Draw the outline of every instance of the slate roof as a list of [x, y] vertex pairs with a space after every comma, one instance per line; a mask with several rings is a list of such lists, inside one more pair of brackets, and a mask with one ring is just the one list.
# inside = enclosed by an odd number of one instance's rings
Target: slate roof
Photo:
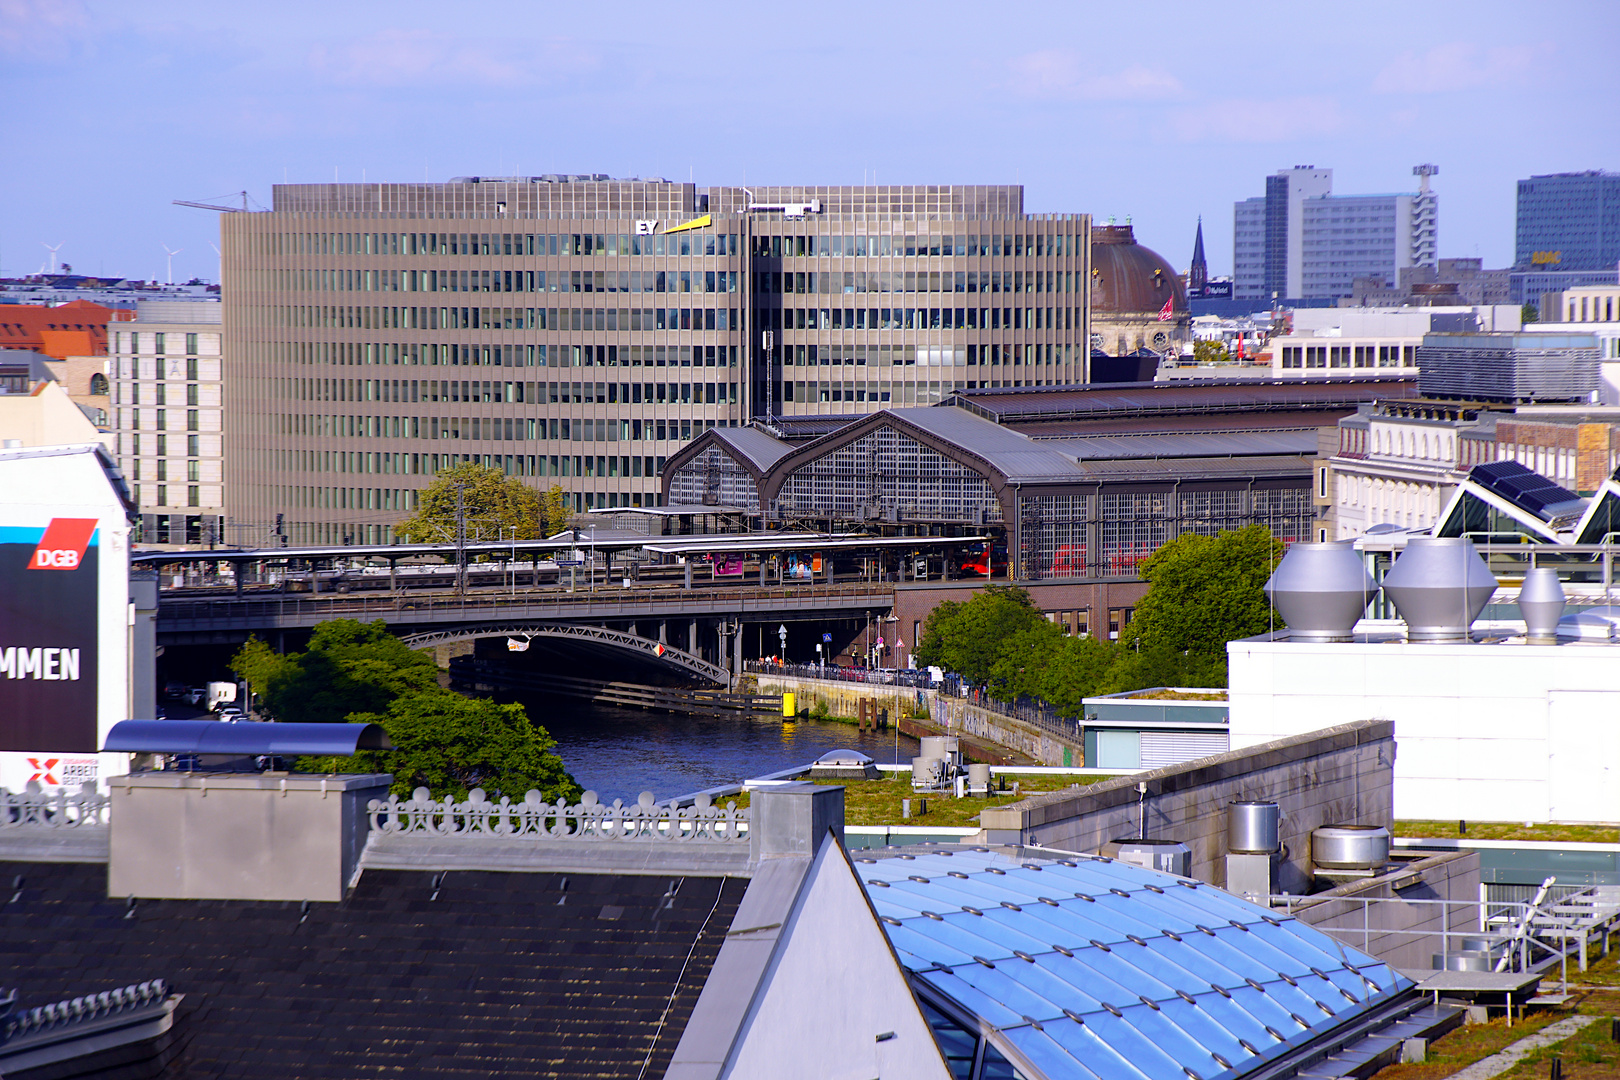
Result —
[[105, 865], [0, 862], [0, 956], [1, 981], [18, 990], [21, 1008], [158, 977], [183, 996], [175, 1029], [183, 1045], [171, 1074], [189, 1078], [520, 1077], [638, 1078], [662, 1076], [748, 883], [736, 878], [481, 872], [367, 871], [345, 903], [301, 905], [294, 903], [107, 899]]

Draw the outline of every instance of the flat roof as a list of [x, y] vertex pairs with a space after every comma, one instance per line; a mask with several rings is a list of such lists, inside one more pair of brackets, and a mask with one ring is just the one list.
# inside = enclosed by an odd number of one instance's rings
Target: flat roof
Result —
[[1040, 419], [1068, 419], [1120, 413], [1138, 417], [1155, 413], [1287, 410], [1348, 406], [1380, 399], [1417, 396], [1417, 381], [1372, 376], [1307, 381], [1300, 379], [1192, 380], [1161, 383], [1104, 384], [955, 391], [946, 403], [1003, 423]]
[[591, 515], [605, 515], [626, 514], [665, 518], [692, 515], [747, 514], [751, 512], [743, 507], [700, 504], [668, 504], [668, 505], [644, 507], [616, 507], [594, 508], [586, 512]]
[[990, 537], [982, 535], [955, 537], [922, 536], [918, 537], [867, 537], [845, 534], [837, 536], [820, 536], [805, 534], [784, 537], [780, 534], [750, 534], [713, 538], [664, 538], [659, 542], [644, 544], [646, 550], [661, 554], [685, 554], [711, 552], [802, 551], [847, 550], [871, 548], [901, 548], [946, 547], [989, 542]]

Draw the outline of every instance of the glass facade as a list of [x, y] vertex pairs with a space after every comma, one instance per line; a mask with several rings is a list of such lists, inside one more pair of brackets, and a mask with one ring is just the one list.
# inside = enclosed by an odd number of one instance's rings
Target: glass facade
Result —
[[296, 185], [277, 187], [272, 211], [223, 218], [227, 344], [234, 371], [226, 492], [231, 516], [244, 524], [282, 522], [291, 543], [385, 542], [438, 470], [470, 459], [569, 493], [574, 509], [654, 504], [665, 459], [706, 429], [741, 426], [753, 415], [875, 411], [889, 404], [933, 403], [957, 387], [1048, 385], [1084, 380], [1089, 223], [1085, 215], [1023, 215], [1020, 187], [715, 188], [591, 177], [464, 179], [421, 185]]

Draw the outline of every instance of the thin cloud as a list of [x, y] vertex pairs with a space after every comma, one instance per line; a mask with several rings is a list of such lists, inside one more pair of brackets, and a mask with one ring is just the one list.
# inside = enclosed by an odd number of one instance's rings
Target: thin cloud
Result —
[[1307, 96], [1281, 99], [1233, 99], [1211, 102], [1175, 113], [1171, 118], [1172, 129], [1183, 141], [1225, 141], [1258, 143], [1281, 142], [1336, 133], [1346, 126], [1347, 120], [1339, 104], [1331, 98]]
[[386, 29], [341, 45], [317, 45], [309, 54], [309, 65], [314, 71], [339, 84], [390, 87], [453, 83], [503, 87], [515, 87], [545, 81], [549, 78], [594, 66], [596, 57], [584, 52], [572, 52], [558, 43], [543, 44], [524, 55], [512, 44], [466, 40], [427, 30]]
[[55, 59], [66, 53], [74, 42], [87, 34], [93, 25], [83, 5], [77, 0], [0, 0], [0, 53], [44, 59]]
[[1014, 57], [1009, 63], [1008, 87], [1021, 96], [1037, 99], [1111, 101], [1159, 101], [1178, 98], [1185, 93], [1182, 83], [1175, 76], [1164, 70], [1134, 65], [1112, 74], [1098, 74], [1084, 62], [1080, 54], [1069, 49], [1051, 49], [1033, 52]]
[[1547, 63], [1557, 50], [1551, 43], [1543, 43], [1483, 48], [1472, 42], [1453, 42], [1437, 45], [1421, 53], [1410, 50], [1404, 51], [1374, 77], [1371, 89], [1379, 93], [1427, 94], [1449, 92], [1520, 81]]

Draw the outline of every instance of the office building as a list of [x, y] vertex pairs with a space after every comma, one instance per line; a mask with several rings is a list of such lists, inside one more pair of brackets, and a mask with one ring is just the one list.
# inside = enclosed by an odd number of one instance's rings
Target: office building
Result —
[[1332, 170], [1300, 165], [1267, 177], [1265, 195], [1234, 204], [1234, 296], [1238, 299], [1309, 299], [1349, 297], [1358, 278], [1377, 277], [1393, 285], [1403, 267], [1433, 265], [1436, 260], [1438, 196], [1429, 189], [1429, 178], [1438, 171], [1433, 165], [1419, 165], [1412, 170], [1419, 178], [1418, 192], [1369, 195], [1333, 195]]
[[1537, 304], [1544, 293], [1588, 286], [1615, 285], [1620, 264], [1620, 173], [1593, 171], [1540, 175], [1517, 181], [1515, 256], [1511, 285], [1514, 302]]
[[263, 547], [275, 541], [266, 529], [226, 530], [223, 511], [225, 386], [222, 350], [221, 304], [216, 301], [139, 301], [135, 321], [114, 324], [110, 337], [111, 412], [117, 461], [141, 515], [134, 542], [164, 545], [232, 544]]
[[383, 540], [440, 468], [475, 459], [542, 486], [561, 484], [579, 509], [654, 504], [664, 460], [697, 434], [766, 414], [863, 413], [891, 406], [932, 404], [958, 388], [1053, 385], [1085, 381], [1089, 218], [1081, 214], [1026, 215], [1018, 186], [704, 188], [659, 180], [614, 180], [595, 175], [459, 179], [443, 184], [296, 185], [276, 187], [272, 212], [224, 215], [225, 350], [235, 373], [225, 432], [227, 512], [236, 524], [265, 533], [280, 519], [291, 544]]

